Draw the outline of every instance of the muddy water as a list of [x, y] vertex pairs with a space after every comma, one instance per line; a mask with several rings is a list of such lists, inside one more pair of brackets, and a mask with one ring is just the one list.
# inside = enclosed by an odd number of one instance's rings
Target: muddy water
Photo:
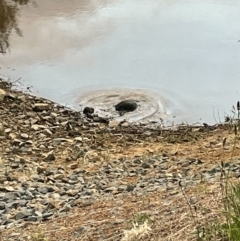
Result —
[[[137, 112], [129, 114], [127, 118], [131, 120], [162, 118], [177, 122], [208, 122], [213, 123], [223, 120], [224, 112], [228, 113], [232, 105], [240, 99], [240, 24], [240, 2], [236, 0], [227, 1], [219, 0], [129, 0], [71, 1], [45, 0], [30, 2], [26, 1], [15, 12], [15, 27], [9, 24], [8, 38], [5, 47], [6, 53], [0, 56], [1, 74], [6, 78], [17, 79], [21, 77], [22, 89], [32, 85], [31, 92], [78, 109], [85, 105], [95, 106], [102, 115], [104, 111], [115, 116], [113, 106], [120, 100], [124, 98], [135, 98], [140, 104]], [[4, 20], [1, 16], [0, 22]]]

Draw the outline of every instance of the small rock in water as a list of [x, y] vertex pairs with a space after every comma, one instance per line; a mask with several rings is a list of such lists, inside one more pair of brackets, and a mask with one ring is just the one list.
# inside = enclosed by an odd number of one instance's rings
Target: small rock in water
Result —
[[116, 105], [115, 106], [116, 111], [123, 111], [130, 112], [136, 110], [137, 106], [137, 103], [133, 100], [125, 100], [120, 102]]

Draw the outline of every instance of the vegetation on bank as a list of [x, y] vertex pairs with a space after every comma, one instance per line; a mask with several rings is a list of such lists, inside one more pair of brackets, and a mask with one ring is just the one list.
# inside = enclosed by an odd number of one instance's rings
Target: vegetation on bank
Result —
[[[196, 241], [201, 241], [221, 240], [228, 241], [236, 241], [240, 240], [240, 185], [239, 181], [232, 182], [233, 173], [231, 171], [234, 164], [233, 157], [229, 160], [221, 160], [221, 172], [219, 188], [221, 195], [221, 199], [223, 211], [218, 214], [223, 218], [219, 220], [217, 218], [214, 222], [209, 224], [207, 223], [203, 226], [198, 226], [198, 221], [194, 218], [194, 214], [192, 209], [190, 205], [189, 206], [196, 227], [197, 233]], [[240, 137], [240, 103], [238, 100], [236, 108], [233, 105], [233, 116], [225, 117], [229, 124], [229, 128], [233, 131], [235, 136], [232, 151], [233, 154], [236, 149], [237, 143], [239, 143]], [[224, 152], [227, 139], [225, 136], [222, 143], [223, 152]], [[194, 211], [197, 212], [197, 210]]]

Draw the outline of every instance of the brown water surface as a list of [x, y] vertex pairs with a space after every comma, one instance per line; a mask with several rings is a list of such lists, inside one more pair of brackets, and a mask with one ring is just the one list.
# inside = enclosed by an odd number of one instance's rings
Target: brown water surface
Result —
[[137, 120], [156, 117], [168, 119], [177, 122], [186, 121], [190, 123], [201, 121], [213, 123], [223, 119], [224, 112], [228, 113], [231, 108], [240, 98], [240, 38], [240, 2], [236, 0], [227, 1], [219, 0], [167, 0], [113, 0], [87, 1], [79, 0], [61, 1], [57, 0], [15, 1], [10, 4], [5, 0], [0, 0], [0, 40], [1, 52], [6, 52], [0, 56], [1, 74], [5, 77], [14, 80], [20, 78], [24, 88], [28, 86], [33, 86], [32, 91], [39, 95], [70, 106], [79, 109], [81, 104], [94, 105], [100, 110], [106, 107], [111, 109], [120, 99], [131, 96], [145, 103], [138, 112], [128, 116], [129, 120]]

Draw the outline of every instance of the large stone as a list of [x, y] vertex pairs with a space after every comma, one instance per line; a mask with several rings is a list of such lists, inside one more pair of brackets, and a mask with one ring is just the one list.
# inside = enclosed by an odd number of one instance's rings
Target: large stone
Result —
[[130, 112], [136, 110], [137, 106], [137, 103], [133, 100], [125, 100], [120, 102], [116, 105], [115, 106], [116, 111], [123, 111]]

